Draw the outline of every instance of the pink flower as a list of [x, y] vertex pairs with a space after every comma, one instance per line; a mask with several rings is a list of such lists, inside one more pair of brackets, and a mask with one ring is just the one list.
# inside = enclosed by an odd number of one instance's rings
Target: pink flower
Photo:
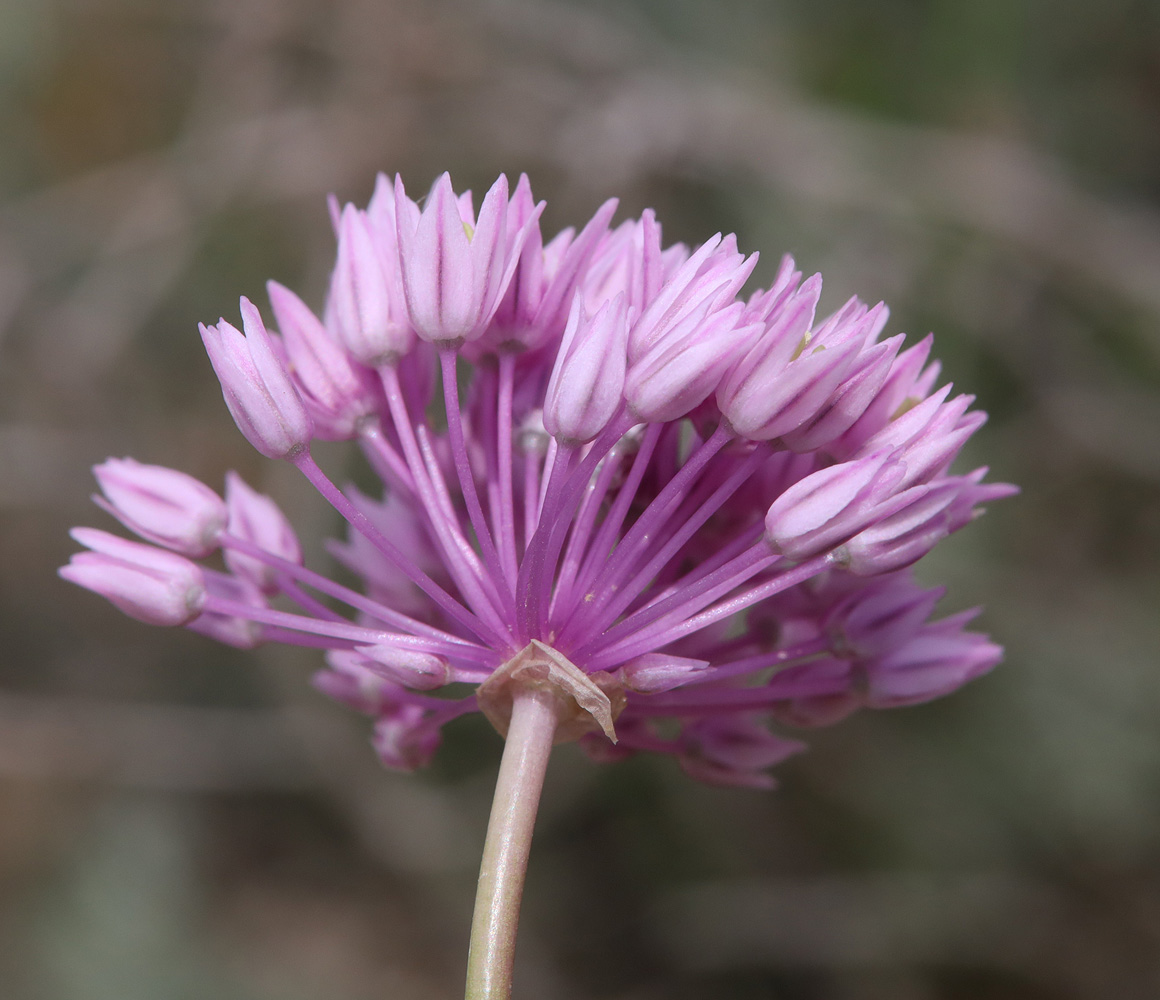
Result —
[[[268, 333], [255, 306], [242, 300], [244, 335], [224, 320], [202, 333], [237, 425], [262, 454], [292, 462], [349, 523], [345, 538], [327, 549], [360, 584], [351, 587], [303, 564], [298, 537], [280, 508], [230, 474], [225, 499], [179, 472], [117, 459], [98, 467], [103, 506], [158, 549], [85, 528], [75, 535], [87, 547], [60, 573], [147, 622], [182, 626], [237, 646], [276, 641], [326, 649], [318, 689], [375, 719], [373, 743], [387, 766], [409, 769], [426, 763], [438, 747], [442, 725], [482, 707], [502, 730], [504, 687], [520, 673], [552, 683], [571, 713], [556, 732], [604, 761], [642, 750], [670, 754], [689, 775], [721, 784], [770, 787], [767, 770], [802, 746], [770, 726], [826, 726], [859, 709], [912, 704], [948, 693], [994, 666], [1002, 652], [984, 636], [965, 630], [970, 614], [930, 620], [942, 591], [918, 587], [908, 566], [1013, 487], [950, 471], [957, 452], [985, 419], [968, 397], [940, 388], [929, 337], [904, 350], [902, 335], [883, 337], [889, 311], [854, 300], [816, 321], [822, 279], [807, 278], [785, 257], [770, 288], [739, 298], [756, 262], [728, 236], [666, 248], [652, 211], [610, 229], [611, 201], [585, 225], [545, 240], [526, 176], [511, 196], [501, 176], [476, 211], [443, 174], [421, 207], [381, 175], [368, 211], [333, 207], [339, 246], [329, 300], [318, 315], [284, 286], [268, 286], [281, 337]], [[340, 489], [314, 464], [313, 439], [355, 438], [383, 484], [381, 496]], [[228, 573], [195, 564], [220, 545]]]
[[271, 499], [251, 489], [237, 473], [230, 471], [226, 477], [226, 502], [228, 510], [228, 528], [232, 544], [224, 551], [225, 562], [233, 574], [248, 581], [259, 590], [268, 593], [277, 593], [279, 589], [279, 574], [275, 567], [238, 549], [239, 543], [246, 543], [268, 554], [293, 563], [301, 563], [302, 556], [301, 548], [296, 535], [288, 519]]
[[594, 317], [583, 316], [583, 301], [577, 297], [547, 386], [543, 418], [546, 431], [560, 440], [581, 444], [591, 441], [603, 430], [622, 405], [626, 363], [625, 354], [628, 329], [624, 296], [619, 293], [616, 298], [603, 304]]
[[331, 282], [331, 296], [329, 307], [335, 331], [354, 359], [368, 366], [390, 363], [408, 352], [413, 344], [415, 335], [406, 315], [401, 278], [397, 271], [398, 253], [392, 232], [374, 228], [368, 214], [348, 204], [340, 214], [337, 259]]
[[74, 539], [93, 551], [76, 554], [59, 572], [63, 578], [104, 596], [125, 613], [149, 624], [171, 626], [188, 624], [198, 616], [205, 604], [206, 594], [204, 577], [199, 567], [188, 559], [153, 546], [129, 541], [96, 529], [78, 528], [71, 533]]
[[313, 424], [287, 372], [275, 353], [270, 336], [257, 310], [248, 299], [242, 298], [241, 303], [245, 335], [223, 319], [215, 327], [201, 326], [201, 335], [211, 362], [221, 382], [225, 401], [240, 430], [262, 454], [272, 458], [288, 457], [301, 451], [312, 438]]
[[188, 556], [203, 557], [216, 550], [227, 519], [226, 504], [214, 491], [189, 475], [172, 469], [139, 463], [130, 458], [110, 459], [92, 469], [104, 495], [94, 498], [97, 503], [141, 537]]
[[922, 627], [908, 642], [883, 654], [866, 665], [867, 684], [865, 701], [870, 707], [885, 708], [922, 703], [949, 694], [967, 682], [991, 670], [1002, 658], [1002, 649], [980, 635], [961, 631], [961, 626], [974, 615], [969, 612]]
[[[354, 437], [363, 421], [377, 413], [378, 396], [374, 380], [293, 291], [271, 280], [267, 286], [272, 309], [280, 330], [287, 369], [301, 400], [313, 421], [315, 435], [326, 440], [346, 440]], [[383, 347], [380, 354], [392, 358], [395, 352]]]
[[457, 346], [482, 336], [494, 315], [519, 263], [522, 247], [543, 206], [533, 209], [516, 232], [508, 232], [508, 184], [502, 175], [486, 194], [477, 219], [472, 216], [469, 202], [455, 197], [448, 173], [437, 179], [422, 210], [406, 195], [401, 179], [395, 179], [395, 210], [402, 283], [412, 327], [421, 338], [437, 345]]

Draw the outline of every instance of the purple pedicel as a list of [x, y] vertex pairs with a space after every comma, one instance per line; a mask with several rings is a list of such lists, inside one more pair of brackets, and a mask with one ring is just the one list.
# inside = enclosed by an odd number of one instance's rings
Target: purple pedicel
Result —
[[[594, 759], [612, 760], [640, 750], [670, 754], [694, 777], [722, 784], [769, 788], [767, 769], [803, 747], [769, 726], [828, 726], [856, 710], [919, 703], [948, 693], [996, 665], [1002, 650], [967, 627], [971, 613], [931, 620], [942, 590], [918, 587], [908, 565], [1014, 487], [949, 471], [958, 451], [986, 418], [939, 379], [929, 337], [905, 348], [902, 334], [883, 337], [889, 310], [853, 299], [819, 321], [820, 275], [806, 279], [787, 256], [768, 289], [739, 297], [755, 263], [730, 236], [666, 248], [653, 212], [609, 228], [616, 202], [607, 202], [586, 225], [545, 240], [527, 177], [511, 192], [501, 176], [478, 210], [442, 175], [420, 205], [382, 174], [366, 212], [331, 201], [339, 251], [328, 300], [319, 314], [277, 282], [268, 287], [280, 337], [268, 333], [255, 306], [242, 300], [244, 335], [224, 320], [202, 334], [237, 425], [263, 455], [290, 460], [348, 522], [347, 538], [326, 547], [363, 584], [356, 590], [303, 565], [296, 533], [278, 507], [230, 473], [225, 500], [180, 472], [116, 459], [97, 467], [102, 506], [161, 550], [85, 528], [74, 534], [88, 548], [60, 572], [146, 622], [185, 626], [233, 646], [278, 642], [324, 648], [328, 667], [316, 676], [317, 688], [375, 719], [374, 744], [386, 765], [411, 770], [432, 758], [445, 723], [486, 703], [530, 648], [577, 692], [599, 690], [614, 709], [605, 731], [571, 729]], [[356, 440], [384, 485], [381, 496], [335, 487], [310, 456], [314, 438]], [[222, 546], [227, 574], [192, 563]]]

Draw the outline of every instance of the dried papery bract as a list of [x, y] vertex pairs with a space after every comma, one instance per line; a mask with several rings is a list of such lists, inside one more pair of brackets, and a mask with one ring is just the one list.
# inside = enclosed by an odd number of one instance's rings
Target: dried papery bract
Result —
[[498, 668], [476, 690], [480, 709], [500, 734], [506, 737], [510, 723], [513, 701], [519, 691], [539, 690], [556, 705], [555, 743], [571, 742], [590, 732], [600, 731], [613, 743], [617, 742], [614, 723], [626, 705], [623, 684], [605, 672], [587, 674], [557, 651], [536, 639]]
[[[224, 319], [201, 334], [237, 426], [262, 454], [293, 463], [347, 522], [347, 537], [328, 549], [362, 585], [350, 586], [304, 565], [296, 533], [277, 505], [230, 474], [225, 499], [178, 471], [113, 459], [98, 468], [103, 506], [150, 545], [78, 528], [82, 552], [60, 573], [148, 623], [184, 626], [241, 648], [272, 641], [327, 650], [317, 688], [374, 719], [373, 745], [386, 766], [410, 770], [431, 760], [447, 722], [481, 710], [506, 738], [472, 938], [468, 996], [493, 1000], [508, 996], [519, 895], [540, 785], [553, 742], [574, 739], [597, 761], [644, 751], [668, 754], [693, 778], [730, 786], [771, 787], [768, 769], [803, 746], [777, 729], [827, 726], [859, 709], [913, 704], [946, 694], [997, 664], [1001, 649], [967, 628], [969, 613], [931, 620], [941, 592], [916, 585], [908, 566], [1013, 488], [950, 471], [957, 452], [985, 420], [970, 398], [939, 385], [929, 337], [905, 348], [902, 334], [884, 337], [889, 311], [853, 299], [818, 320], [821, 283], [784, 257], [770, 288], [740, 297], [757, 261], [728, 236], [666, 247], [653, 211], [613, 226], [614, 201], [605, 203], [586, 224], [545, 239], [529, 181], [496, 180], [478, 207], [443, 174], [420, 202], [382, 175], [367, 210], [332, 203], [339, 248], [327, 303], [317, 312], [277, 282], [268, 287], [276, 330], [243, 298], [241, 331]], [[380, 496], [335, 486], [312, 457], [313, 440], [355, 440], [383, 485]], [[226, 571], [193, 562], [221, 548]]]

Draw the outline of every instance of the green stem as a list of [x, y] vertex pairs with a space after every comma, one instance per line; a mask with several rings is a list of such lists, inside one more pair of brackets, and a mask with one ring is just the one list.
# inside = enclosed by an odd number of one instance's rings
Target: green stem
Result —
[[465, 1000], [510, 1000], [516, 930], [533, 829], [546, 768], [556, 730], [559, 701], [553, 692], [529, 686], [515, 693], [510, 722], [496, 786], [481, 865], [469, 947]]

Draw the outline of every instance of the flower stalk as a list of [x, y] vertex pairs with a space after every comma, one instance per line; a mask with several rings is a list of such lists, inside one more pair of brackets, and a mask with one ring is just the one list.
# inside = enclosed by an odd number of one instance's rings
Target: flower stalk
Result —
[[481, 865], [469, 949], [466, 1000], [509, 1000], [516, 931], [534, 824], [550, 750], [554, 743], [568, 742], [600, 730], [615, 744], [614, 722], [626, 705], [622, 683], [605, 673], [588, 675], [556, 650], [535, 639], [500, 666], [476, 689], [479, 708], [506, 740], [497, 781]]
[[548, 760], [556, 732], [558, 717], [558, 696], [550, 690], [533, 684], [521, 687], [513, 697], [511, 718], [497, 781], [482, 858], [469, 946], [465, 1000], [506, 1000], [510, 997], [516, 933], [532, 835]]

